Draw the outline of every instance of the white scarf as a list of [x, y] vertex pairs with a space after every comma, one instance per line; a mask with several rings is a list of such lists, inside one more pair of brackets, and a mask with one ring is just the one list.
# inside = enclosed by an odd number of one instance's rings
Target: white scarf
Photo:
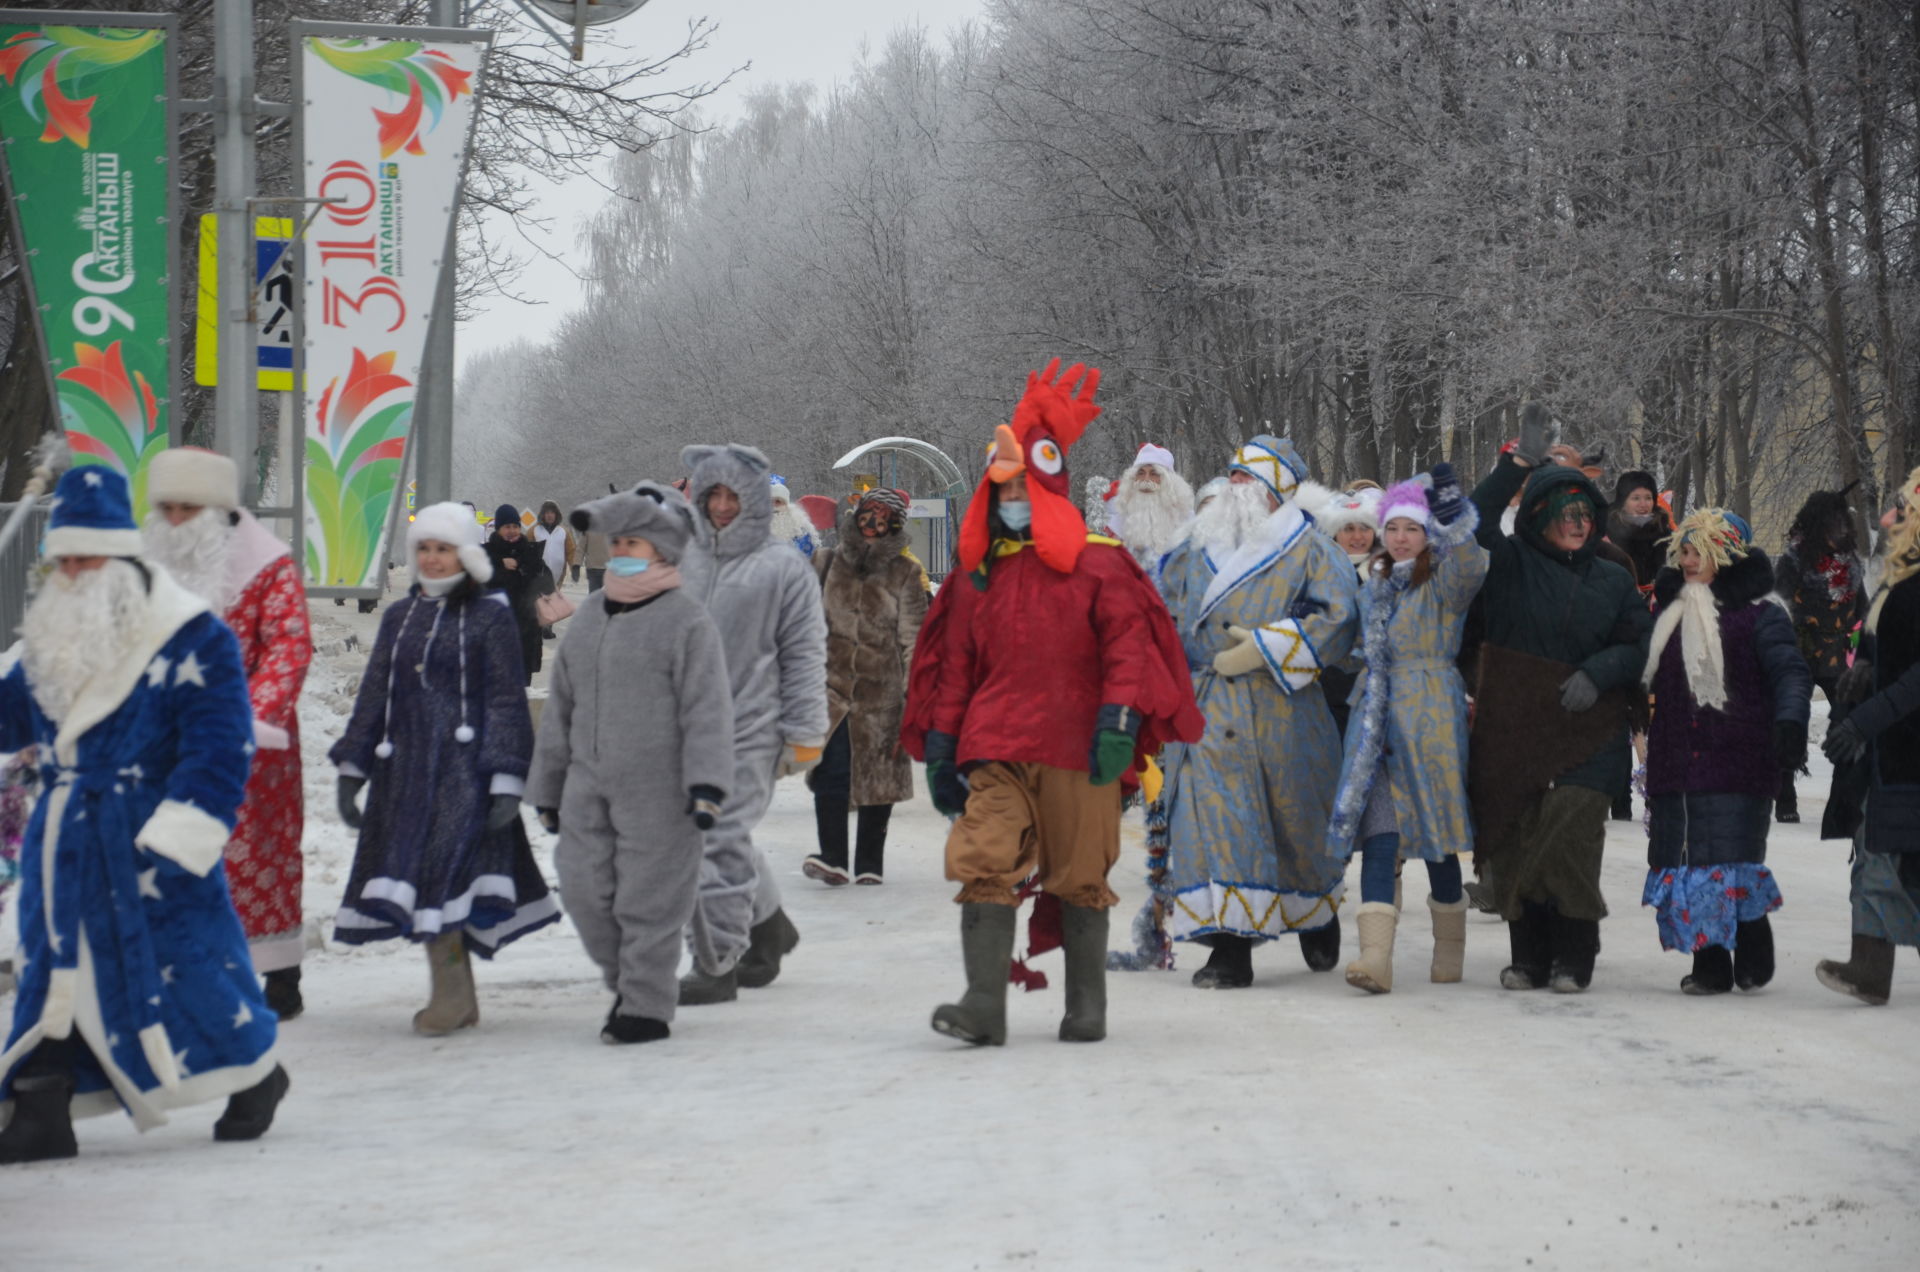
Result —
[[1659, 615], [1652, 637], [1650, 655], [1642, 678], [1643, 686], [1652, 686], [1662, 654], [1676, 627], [1681, 631], [1682, 661], [1690, 692], [1698, 705], [1721, 711], [1727, 703], [1724, 675], [1724, 658], [1719, 625], [1719, 607], [1708, 584], [1688, 583], [1682, 586], [1679, 596]]

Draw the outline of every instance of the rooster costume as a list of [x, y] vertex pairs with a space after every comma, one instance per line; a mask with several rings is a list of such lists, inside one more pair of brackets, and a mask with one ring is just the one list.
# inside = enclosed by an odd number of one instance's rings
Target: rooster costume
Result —
[[957, 882], [968, 989], [961, 1002], [935, 1011], [934, 1029], [973, 1044], [1004, 1044], [1006, 991], [1019, 885], [1030, 874], [1061, 905], [1068, 985], [1062, 1040], [1094, 1041], [1104, 1037], [1107, 912], [1117, 901], [1105, 878], [1117, 857], [1123, 778], [1166, 741], [1196, 741], [1205, 725], [1193, 701], [1179, 639], [1153, 586], [1126, 550], [1114, 540], [1090, 534], [1070, 494], [1065, 455], [1100, 409], [1092, 402], [1100, 373], [1075, 365], [1061, 375], [1057, 359], [1029, 381], [1010, 423], [997, 428], [988, 466], [961, 523], [958, 573], [939, 591], [921, 631], [914, 654], [901, 740], [912, 757], [925, 760], [936, 807], [956, 817], [946, 849], [947, 878]]

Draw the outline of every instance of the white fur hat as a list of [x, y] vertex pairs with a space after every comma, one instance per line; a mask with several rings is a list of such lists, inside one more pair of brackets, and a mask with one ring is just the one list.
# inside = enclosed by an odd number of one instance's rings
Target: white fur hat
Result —
[[1149, 463], [1157, 465], [1169, 471], [1177, 471], [1172, 451], [1150, 442], [1140, 447], [1130, 468]]
[[148, 464], [146, 496], [150, 503], [166, 502], [196, 505], [230, 510], [238, 507], [240, 502], [238, 471], [235, 462], [229, 457], [199, 447], [173, 447], [159, 452]]
[[1317, 526], [1329, 536], [1337, 535], [1343, 529], [1357, 525], [1379, 532], [1379, 512], [1382, 494], [1379, 489], [1367, 488], [1333, 495], [1314, 515]]
[[407, 546], [410, 558], [421, 542], [430, 540], [454, 545], [463, 570], [479, 585], [489, 582], [493, 573], [491, 562], [484, 547], [480, 528], [471, 509], [458, 502], [442, 502], [419, 511], [407, 528]]

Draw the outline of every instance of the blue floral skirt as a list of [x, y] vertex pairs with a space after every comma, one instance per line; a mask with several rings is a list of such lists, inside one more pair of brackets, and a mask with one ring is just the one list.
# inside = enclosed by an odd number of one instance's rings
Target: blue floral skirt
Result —
[[1771, 870], [1763, 864], [1738, 863], [1712, 866], [1655, 868], [1648, 872], [1642, 905], [1654, 907], [1662, 948], [1690, 952], [1709, 946], [1735, 948], [1738, 923], [1754, 921], [1781, 907], [1784, 901]]

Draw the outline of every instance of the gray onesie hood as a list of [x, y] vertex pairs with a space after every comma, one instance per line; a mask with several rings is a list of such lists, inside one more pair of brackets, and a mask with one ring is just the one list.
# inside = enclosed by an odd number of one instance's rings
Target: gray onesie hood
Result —
[[647, 538], [665, 563], [678, 563], [695, 531], [695, 515], [684, 497], [672, 487], [645, 480], [629, 492], [617, 492], [582, 505], [571, 513], [570, 522], [577, 530], [606, 536], [609, 540], [621, 537]]
[[[690, 472], [689, 493], [699, 540], [710, 547], [716, 558], [725, 560], [742, 556], [769, 540], [772, 512], [770, 460], [757, 448], [735, 444], [712, 445], [700, 444], [683, 447], [680, 458]], [[717, 531], [705, 515], [707, 494], [718, 484], [731, 488], [741, 500], [741, 513], [724, 531]]]

